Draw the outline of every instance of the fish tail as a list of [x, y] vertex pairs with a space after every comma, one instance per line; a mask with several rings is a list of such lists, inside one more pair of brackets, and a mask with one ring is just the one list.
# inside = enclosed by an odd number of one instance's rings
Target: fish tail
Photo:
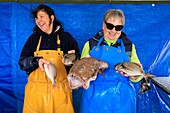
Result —
[[150, 79], [157, 77], [151, 74], [145, 74], [145, 78], [146, 77]]
[[54, 90], [55, 87], [58, 87], [56, 83], [54, 82], [52, 82], [52, 89]]
[[141, 80], [140, 85], [140, 93], [142, 94], [150, 90], [151, 90], [150, 82], [150, 78], [151, 79], [149, 75], [145, 75], [147, 76], [143, 76], [145, 77]]
[[87, 83], [86, 82], [83, 86], [83, 88], [87, 90], [89, 88], [90, 82], [88, 80]]

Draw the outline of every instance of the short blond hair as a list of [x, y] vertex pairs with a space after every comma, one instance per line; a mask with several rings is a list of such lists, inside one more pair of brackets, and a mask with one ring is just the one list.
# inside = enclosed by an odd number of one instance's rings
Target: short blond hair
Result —
[[111, 9], [107, 11], [106, 12], [104, 15], [103, 21], [107, 21], [109, 18], [113, 17], [114, 18], [119, 17], [121, 20], [123, 26], [125, 23], [125, 17], [123, 11], [119, 9]]

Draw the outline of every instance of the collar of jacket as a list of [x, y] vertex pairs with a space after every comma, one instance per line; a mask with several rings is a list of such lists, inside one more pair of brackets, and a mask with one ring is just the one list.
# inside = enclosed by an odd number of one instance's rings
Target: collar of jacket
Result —
[[48, 34], [42, 31], [40, 28], [36, 27], [35, 30], [36, 28], [35, 33], [36, 31], [39, 35], [48, 36], [53, 36], [57, 34], [59, 34], [63, 32], [63, 28], [62, 30], [61, 26], [58, 26], [54, 29], [56, 30], [52, 30], [54, 31], [50, 34]]

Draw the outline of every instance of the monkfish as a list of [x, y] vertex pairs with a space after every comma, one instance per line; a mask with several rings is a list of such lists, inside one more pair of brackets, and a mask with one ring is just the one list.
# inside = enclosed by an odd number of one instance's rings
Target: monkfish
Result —
[[96, 80], [98, 73], [100, 73], [103, 75], [105, 75], [101, 73], [106, 69], [108, 68], [108, 64], [105, 62], [101, 60], [98, 60], [94, 58], [90, 57], [86, 58], [84, 58], [76, 61], [71, 68], [68, 75], [68, 79], [69, 85], [71, 89], [78, 89], [79, 87], [83, 87], [84, 89], [88, 89], [90, 84], [90, 81], [92, 81]]

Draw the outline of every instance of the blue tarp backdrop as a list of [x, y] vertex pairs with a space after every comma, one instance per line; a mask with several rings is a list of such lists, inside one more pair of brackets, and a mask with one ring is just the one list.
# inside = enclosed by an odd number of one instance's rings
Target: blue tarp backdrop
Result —
[[[153, 74], [160, 77], [168, 77], [170, 74], [170, 8], [170, 4], [103, 4], [46, 4], [55, 10], [56, 16], [63, 24], [65, 31], [69, 31], [78, 42], [81, 51], [85, 42], [90, 38], [99, 30], [102, 28], [102, 21], [104, 13], [109, 9], [113, 8], [116, 9], [122, 9], [124, 12], [126, 18], [126, 22], [123, 30], [134, 43], [136, 45], [137, 53], [145, 71], [145, 72]], [[30, 14], [31, 10], [35, 8], [39, 4], [33, 4], [31, 3], [25, 4], [14, 2], [1, 2], [0, 5], [0, 68], [0, 113], [21, 113], [22, 111], [25, 84], [27, 83], [27, 74], [19, 69], [18, 61], [22, 47], [30, 35], [35, 24]], [[144, 94], [143, 95], [139, 93], [139, 82], [133, 85], [135, 85], [137, 96], [137, 113], [170, 113], [170, 95], [167, 94], [153, 84], [151, 84], [152, 90]], [[75, 110], [78, 113], [81, 99], [81, 88], [78, 90], [73, 90], [73, 102]]]

